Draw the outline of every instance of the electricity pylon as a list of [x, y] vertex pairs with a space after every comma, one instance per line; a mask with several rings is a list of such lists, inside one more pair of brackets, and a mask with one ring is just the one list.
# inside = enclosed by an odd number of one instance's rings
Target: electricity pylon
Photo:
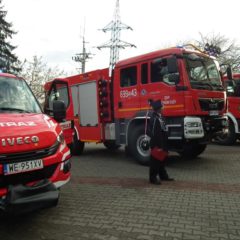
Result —
[[102, 29], [100, 29], [104, 32], [111, 31], [111, 37], [110, 41], [102, 45], [97, 47], [99, 49], [106, 48], [110, 48], [110, 57], [109, 72], [110, 76], [114, 68], [116, 63], [119, 59], [119, 48], [124, 49], [127, 47], [136, 47], [135, 45], [124, 41], [120, 40], [120, 34], [121, 30], [125, 29], [129, 29], [131, 30], [133, 29], [129, 26], [128, 26], [120, 21], [120, 15], [119, 0], [116, 1], [116, 6], [114, 14], [114, 18], [107, 26]]
[[77, 62], [80, 62], [81, 64], [81, 73], [85, 73], [85, 69], [86, 63], [88, 59], [91, 59], [91, 55], [93, 55], [89, 52], [86, 52], [85, 43], [86, 45], [85, 38], [83, 35], [82, 50], [82, 52], [81, 53], [77, 53], [76, 55], [72, 57], [72, 61], [73, 60]]

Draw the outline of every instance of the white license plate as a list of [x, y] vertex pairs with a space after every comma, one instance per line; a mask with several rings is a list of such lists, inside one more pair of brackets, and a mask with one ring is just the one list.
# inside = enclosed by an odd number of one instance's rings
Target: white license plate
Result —
[[26, 172], [34, 170], [41, 169], [43, 168], [43, 163], [42, 159], [39, 159], [35, 160], [27, 161], [15, 163], [4, 164], [4, 175], [16, 174], [19, 173]]
[[218, 116], [219, 115], [219, 111], [213, 110], [211, 111], [209, 111], [209, 115], [212, 116]]

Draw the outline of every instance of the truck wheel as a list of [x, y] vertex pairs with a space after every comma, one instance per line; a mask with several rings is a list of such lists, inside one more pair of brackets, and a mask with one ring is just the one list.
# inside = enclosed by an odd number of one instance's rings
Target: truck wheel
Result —
[[229, 124], [227, 132], [223, 132], [223, 133], [217, 135], [214, 140], [215, 140], [215, 142], [221, 145], [232, 145], [236, 142], [237, 136], [235, 132], [235, 128], [233, 123], [230, 119], [228, 123], [229, 123]]
[[204, 152], [207, 146], [206, 144], [188, 144], [190, 145], [185, 145], [183, 150], [179, 152], [178, 153], [184, 158], [195, 158], [199, 155]]
[[[148, 149], [146, 150], [143, 145], [144, 144], [145, 136], [145, 132], [144, 125], [141, 125], [137, 126], [132, 130], [130, 135], [129, 136], [129, 145], [128, 145], [131, 156], [135, 158], [138, 162], [139, 163], [143, 165], [148, 165], [149, 163], [150, 149]], [[149, 142], [149, 137], [147, 137], [147, 138]]]
[[110, 140], [106, 141], [103, 143], [106, 148], [110, 150], [118, 150], [116, 149], [120, 148], [121, 145], [117, 145], [115, 141], [113, 140]]
[[75, 132], [73, 140], [73, 143], [71, 145], [71, 149], [70, 147], [72, 155], [81, 155], [84, 149], [84, 144], [85, 146], [84, 142], [82, 142], [78, 140], [76, 132]]

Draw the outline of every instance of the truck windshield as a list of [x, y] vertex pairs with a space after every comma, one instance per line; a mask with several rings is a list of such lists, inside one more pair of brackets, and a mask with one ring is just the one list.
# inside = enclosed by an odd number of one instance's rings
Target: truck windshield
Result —
[[223, 87], [221, 82], [221, 78], [217, 67], [213, 59], [196, 55], [197, 54], [186, 54], [185, 56], [188, 74], [191, 86], [194, 89], [203, 89], [212, 91], [219, 90], [223, 91]]
[[23, 79], [13, 78], [8, 77], [0, 76], [0, 113], [5, 112], [19, 112], [24, 113], [22, 112], [33, 113], [41, 113], [41, 111], [40, 107], [38, 103], [27, 84]]

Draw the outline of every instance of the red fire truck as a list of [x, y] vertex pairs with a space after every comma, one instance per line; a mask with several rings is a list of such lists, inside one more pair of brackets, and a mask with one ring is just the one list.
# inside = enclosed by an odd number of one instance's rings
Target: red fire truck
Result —
[[[146, 146], [145, 126], [150, 115], [149, 111], [150, 107], [149, 102], [160, 98], [164, 105], [163, 113], [166, 118], [168, 133], [168, 143], [171, 151], [175, 151], [186, 157], [196, 157], [204, 151], [208, 140], [212, 134], [222, 130], [227, 125], [227, 119], [223, 115], [226, 109], [226, 94], [222, 86], [218, 63], [210, 56], [196, 50], [178, 47], [153, 52], [118, 62], [115, 67], [110, 78], [108, 69], [103, 69], [61, 79], [56, 79], [45, 84], [46, 97], [45, 106], [45, 111], [51, 114], [53, 100], [64, 100], [67, 109], [65, 129], [68, 128], [68, 143], [72, 143], [73, 153], [82, 153], [85, 142], [103, 143], [109, 149], [117, 148], [121, 145], [125, 145], [128, 152], [132, 155], [142, 164], [147, 164], [149, 157], [149, 150]], [[72, 130], [73, 136], [69, 134]]]
[[224, 76], [223, 81], [225, 89], [226, 89], [227, 95], [228, 110], [226, 114], [228, 118], [229, 124], [228, 122], [229, 127], [222, 134], [218, 134], [215, 140], [220, 144], [225, 145], [233, 145], [240, 136], [240, 73], [235, 73], [237, 74], [233, 74], [233, 79], [228, 78], [230, 77]]
[[[23, 79], [10, 74], [0, 73], [0, 210], [9, 213], [19, 213], [26, 212], [41, 208], [54, 206], [57, 204], [59, 196], [59, 188], [70, 180], [70, 151], [65, 142], [62, 130], [58, 123], [53, 119], [42, 113], [40, 106], [27, 84]], [[53, 104], [54, 117], [59, 121], [63, 119], [66, 112], [64, 103], [56, 100]]]

